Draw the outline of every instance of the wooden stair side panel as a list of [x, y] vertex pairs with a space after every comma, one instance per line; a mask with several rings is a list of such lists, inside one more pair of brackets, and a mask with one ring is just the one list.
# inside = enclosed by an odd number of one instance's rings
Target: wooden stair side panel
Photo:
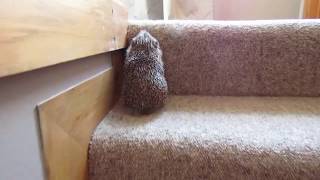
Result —
[[84, 82], [61, 93], [38, 105], [37, 109], [40, 123], [40, 128], [44, 160], [46, 173], [49, 180], [60, 180], [64, 179], [73, 180], [85, 180], [88, 178], [87, 173], [87, 156], [88, 146], [92, 133], [97, 125], [103, 118], [111, 108], [115, 101], [114, 90], [115, 71], [111, 68]]

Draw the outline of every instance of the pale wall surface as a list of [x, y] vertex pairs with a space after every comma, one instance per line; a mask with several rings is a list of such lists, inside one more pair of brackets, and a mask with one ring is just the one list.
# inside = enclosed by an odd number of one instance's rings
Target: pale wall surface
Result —
[[203, 0], [199, 1], [195, 0], [164, 0], [164, 19], [177, 19], [202, 20], [206, 19], [223, 20], [250, 20], [273, 19], [296, 19], [300, 17], [300, 12], [301, 0]]
[[129, 19], [134, 20], [138, 20], [151, 19], [156, 20], [163, 19], [163, 0], [121, 0], [128, 8], [128, 13]]
[[299, 18], [300, 12], [301, 0], [227, 0], [229, 1], [223, 0], [215, 0], [214, 7], [214, 19], [219, 20], [243, 20], [278, 19], [295, 19]]
[[87, 79], [111, 66], [110, 54], [102, 54], [75, 61], [25, 73], [0, 79], [0, 180], [39, 180], [43, 179], [44, 175], [42, 167], [41, 154], [39, 141], [38, 122], [36, 114], [36, 105], [40, 102], [86, 79]]

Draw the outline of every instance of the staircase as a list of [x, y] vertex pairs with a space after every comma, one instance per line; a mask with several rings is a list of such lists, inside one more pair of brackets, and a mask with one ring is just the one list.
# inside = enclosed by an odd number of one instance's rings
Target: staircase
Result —
[[170, 96], [165, 107], [156, 113], [145, 116], [131, 116], [122, 106], [121, 100], [94, 131], [89, 148], [89, 175], [91, 180], [118, 179], [311, 179], [320, 179], [320, 20], [285, 20], [283, 21], [241, 21], [235, 22], [209, 21], [135, 21], [129, 25], [128, 40], [142, 29], [145, 29], [158, 39], [162, 48]]

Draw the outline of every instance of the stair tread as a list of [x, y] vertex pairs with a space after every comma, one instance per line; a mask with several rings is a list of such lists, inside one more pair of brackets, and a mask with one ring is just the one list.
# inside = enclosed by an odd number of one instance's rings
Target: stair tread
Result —
[[[184, 179], [192, 179], [196, 175], [200, 176], [204, 174], [209, 177], [215, 172], [214, 178], [236, 177], [241, 173], [247, 173], [245, 169], [252, 172], [245, 177], [260, 177], [263, 173], [267, 177], [284, 177], [280, 173], [288, 174], [288, 178], [307, 177], [311, 178], [319, 176], [320, 148], [320, 98], [302, 97], [217, 97], [195, 96], [170, 96], [165, 107], [161, 110], [153, 114], [144, 116], [130, 116], [120, 103], [111, 111], [99, 125], [93, 135], [90, 147], [89, 156], [90, 174], [94, 180], [103, 177], [127, 177], [131, 175], [143, 176], [148, 178], [161, 177], [161, 172], [168, 172], [163, 177], [170, 179], [176, 177], [169, 167], [174, 168]], [[224, 170], [214, 168], [212, 163]], [[141, 167], [146, 170], [137, 170]], [[159, 172], [153, 172], [160, 168]], [[273, 171], [276, 167], [277, 171]]]

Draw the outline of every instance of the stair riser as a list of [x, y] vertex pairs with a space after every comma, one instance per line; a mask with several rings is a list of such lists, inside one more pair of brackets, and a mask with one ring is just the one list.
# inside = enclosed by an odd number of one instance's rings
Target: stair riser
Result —
[[320, 96], [320, 20], [293, 20], [291, 21], [285, 21], [231, 22], [208, 21], [204, 22], [184, 21], [163, 21], [145, 22], [134, 21], [129, 25], [128, 34], [128, 40], [142, 29], [146, 29], [159, 40], [163, 53], [168, 84], [170, 93], [178, 95], [196, 94], [201, 95], [221, 95], [240, 96], [247, 95], [251, 96], [255, 95], [268, 96]]

